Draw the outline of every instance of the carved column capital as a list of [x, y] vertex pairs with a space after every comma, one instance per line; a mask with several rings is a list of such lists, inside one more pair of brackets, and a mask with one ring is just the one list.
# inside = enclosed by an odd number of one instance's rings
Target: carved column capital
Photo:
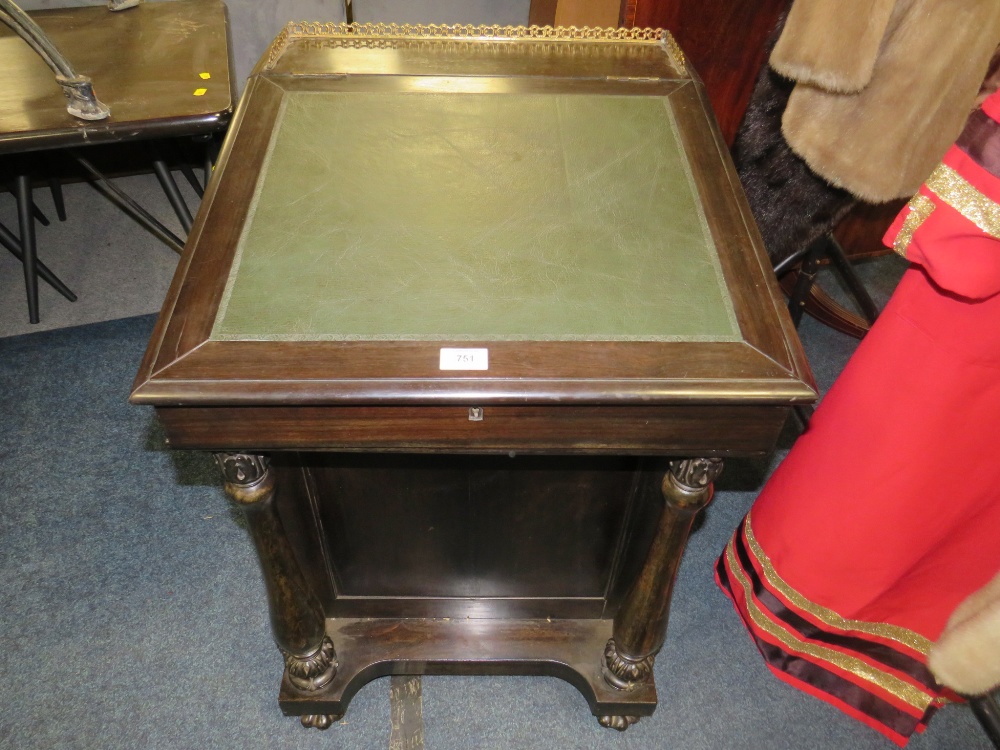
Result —
[[226, 492], [234, 501], [243, 505], [249, 505], [257, 502], [268, 496], [273, 488], [273, 482], [269, 469], [269, 459], [263, 455], [240, 453], [215, 453], [214, 457], [223, 474]]
[[224, 453], [217, 453], [213, 455], [224, 476], [225, 481], [238, 486], [249, 487], [262, 479], [268, 470], [269, 461], [266, 456], [253, 454], [239, 453], [228, 454]]
[[670, 462], [670, 470], [667, 476], [678, 487], [689, 492], [697, 492], [706, 488], [713, 483], [723, 469], [723, 460], [719, 458], [694, 458], [692, 459], [675, 460]]
[[722, 471], [723, 461], [719, 458], [695, 458], [671, 461], [663, 480], [662, 491], [665, 498], [682, 510], [691, 509], [698, 510], [710, 501], [714, 481]]

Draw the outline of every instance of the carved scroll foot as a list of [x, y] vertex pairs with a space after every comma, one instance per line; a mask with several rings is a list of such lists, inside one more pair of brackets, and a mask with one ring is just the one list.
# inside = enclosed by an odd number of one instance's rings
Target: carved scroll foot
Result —
[[602, 671], [607, 682], [618, 689], [625, 690], [633, 689], [637, 684], [651, 679], [652, 672], [655, 656], [651, 655], [638, 659], [633, 659], [620, 653], [613, 637], [606, 644]]
[[321, 730], [326, 730], [335, 722], [341, 719], [344, 714], [328, 714], [326, 715], [304, 715], [300, 717], [300, 722], [304, 728], [315, 728]]
[[631, 726], [639, 721], [641, 717], [634, 716], [615, 715], [617, 716], [602, 716], [598, 718], [599, 723], [601, 726], [623, 732]]
[[311, 691], [321, 688], [330, 682], [336, 676], [338, 664], [333, 642], [325, 635], [319, 647], [313, 654], [303, 657], [297, 656], [281, 649], [285, 659], [287, 673], [291, 683], [300, 690]]

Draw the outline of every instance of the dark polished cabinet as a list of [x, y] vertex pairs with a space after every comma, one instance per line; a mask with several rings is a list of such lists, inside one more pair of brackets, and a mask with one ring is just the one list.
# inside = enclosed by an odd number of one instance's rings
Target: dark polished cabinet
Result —
[[664, 640], [674, 577], [695, 513], [707, 503], [724, 458], [770, 452], [792, 407], [815, 400], [815, 388], [700, 83], [668, 35], [648, 30], [290, 24], [251, 76], [136, 382], [132, 402], [155, 406], [172, 447], [215, 452], [228, 494], [246, 515], [267, 586], [273, 632], [287, 664], [278, 702], [309, 726], [327, 727], [366, 681], [389, 674], [549, 674], [573, 683], [605, 726], [624, 729], [656, 708], [652, 663]]

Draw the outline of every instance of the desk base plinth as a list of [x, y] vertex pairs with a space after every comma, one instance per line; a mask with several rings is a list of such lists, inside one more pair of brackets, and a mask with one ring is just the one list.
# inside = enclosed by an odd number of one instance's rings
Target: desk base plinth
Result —
[[569, 682], [582, 693], [602, 725], [622, 730], [642, 716], [651, 716], [656, 706], [656, 691], [652, 679], [625, 691], [610, 686], [602, 674], [603, 653], [612, 631], [612, 620], [554, 619], [495, 620], [491, 619], [339, 618], [326, 620], [327, 635], [335, 642], [339, 662], [336, 676], [322, 689], [308, 693], [293, 688], [286, 675], [282, 682], [278, 705], [289, 716], [338, 717], [344, 714], [351, 699], [363, 685], [375, 678], [398, 674], [555, 676]]

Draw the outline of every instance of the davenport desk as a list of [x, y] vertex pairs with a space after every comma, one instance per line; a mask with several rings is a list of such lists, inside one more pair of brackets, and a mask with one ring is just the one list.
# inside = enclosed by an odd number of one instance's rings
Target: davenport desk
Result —
[[172, 447], [215, 452], [229, 496], [245, 511], [263, 570], [274, 636], [286, 660], [279, 706], [308, 726], [327, 727], [366, 681], [389, 674], [549, 674], [578, 687], [603, 725], [623, 729], [656, 707], [651, 663], [664, 641], [673, 580], [694, 514], [709, 501], [723, 457], [770, 451], [792, 406], [815, 400], [815, 388], [702, 89], [668, 34], [646, 30], [290, 24], [258, 64], [245, 92], [135, 384], [132, 402], [155, 406]]

